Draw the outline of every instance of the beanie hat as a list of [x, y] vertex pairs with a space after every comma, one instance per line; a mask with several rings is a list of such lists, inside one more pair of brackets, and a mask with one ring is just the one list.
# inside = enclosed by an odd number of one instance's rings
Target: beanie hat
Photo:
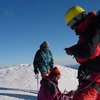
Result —
[[56, 75], [54, 76], [60, 77], [61, 75], [61, 74], [58, 68], [56, 67], [55, 67], [51, 70], [50, 75], [51, 76]]
[[40, 46], [40, 48], [49, 48], [49, 45], [47, 41], [44, 41]]

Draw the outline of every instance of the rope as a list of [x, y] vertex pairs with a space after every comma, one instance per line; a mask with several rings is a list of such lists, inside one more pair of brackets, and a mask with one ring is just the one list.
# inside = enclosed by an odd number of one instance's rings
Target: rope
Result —
[[90, 82], [91, 83], [86, 86], [74, 92], [75, 95], [76, 93], [81, 91], [87, 88], [93, 84], [98, 76], [100, 75], [100, 73], [98, 73], [94, 79], [94, 80]]

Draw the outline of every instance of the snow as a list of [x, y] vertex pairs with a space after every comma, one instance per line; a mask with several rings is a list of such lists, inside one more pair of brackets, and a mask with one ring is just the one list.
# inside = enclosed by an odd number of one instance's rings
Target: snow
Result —
[[[32, 65], [30, 64], [19, 64], [21, 65], [16, 65], [5, 67], [0, 69], [0, 100], [37, 100], [37, 94], [38, 92], [37, 87], [38, 89], [37, 84], [37, 79], [35, 79], [35, 75], [33, 71], [34, 70]], [[77, 88], [78, 81], [77, 80], [77, 70], [71, 68], [58, 65], [56, 65], [59, 69], [61, 72], [61, 79], [59, 81], [59, 88], [62, 92], [66, 89], [67, 91], [74, 90]], [[39, 82], [41, 79], [41, 77], [39, 73]], [[40, 85], [39, 86], [40, 88]]]

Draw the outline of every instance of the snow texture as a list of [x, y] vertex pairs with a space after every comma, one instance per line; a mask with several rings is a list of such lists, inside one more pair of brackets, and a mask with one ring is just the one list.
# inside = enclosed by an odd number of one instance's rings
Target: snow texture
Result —
[[[33, 71], [34, 70], [32, 65], [30, 64], [19, 64], [21, 65], [16, 65], [5, 67], [0, 69], [0, 100], [37, 100], [38, 87], [37, 86], [37, 79], [35, 79], [35, 75]], [[77, 83], [78, 85], [77, 76], [77, 70], [71, 68], [58, 65], [56, 65], [59, 69], [61, 72], [61, 79], [59, 81], [59, 88], [62, 92], [66, 89], [68, 91], [77, 89]], [[39, 83], [41, 79], [40, 73], [39, 76]], [[40, 88], [40, 85], [39, 86]]]

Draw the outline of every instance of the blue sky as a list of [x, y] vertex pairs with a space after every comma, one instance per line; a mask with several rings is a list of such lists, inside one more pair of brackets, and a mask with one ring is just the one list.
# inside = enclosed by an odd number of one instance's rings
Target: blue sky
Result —
[[0, 66], [12, 65], [17, 64], [32, 64], [34, 56], [36, 52], [39, 48], [40, 44], [44, 41], [48, 41], [50, 45], [50, 50], [51, 50], [56, 64], [62, 64], [60, 65], [71, 64], [76, 64], [76, 62], [73, 58], [73, 57], [68, 56], [63, 49], [66, 47], [68, 47], [73, 45], [76, 43], [77, 43], [78, 38], [72, 30], [68, 27], [66, 25], [64, 16], [67, 10], [71, 7], [77, 5], [82, 7], [88, 12], [90, 12], [94, 10], [97, 12], [100, 8], [100, 0], [96, 0], [96, 2], [93, 1], [95, 0], [1, 0], [0, 3]]

